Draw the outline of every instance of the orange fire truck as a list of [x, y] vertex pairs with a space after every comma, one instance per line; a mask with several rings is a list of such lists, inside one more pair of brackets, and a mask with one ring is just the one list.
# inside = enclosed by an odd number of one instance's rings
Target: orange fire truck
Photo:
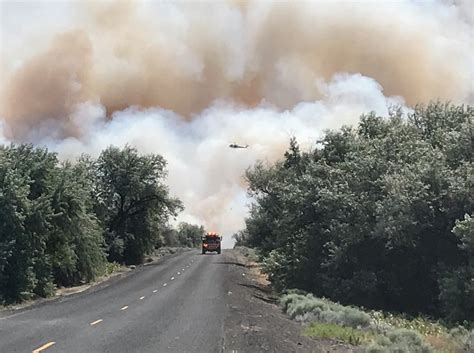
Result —
[[222, 238], [215, 232], [207, 232], [202, 238], [202, 254], [206, 254], [206, 252], [216, 252], [221, 255], [221, 242]]

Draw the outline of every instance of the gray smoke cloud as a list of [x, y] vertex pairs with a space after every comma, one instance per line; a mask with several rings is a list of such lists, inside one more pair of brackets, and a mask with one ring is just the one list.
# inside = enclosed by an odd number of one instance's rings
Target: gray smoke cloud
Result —
[[[159, 153], [168, 159], [170, 190], [184, 201], [186, 208], [180, 219], [199, 223], [224, 233], [227, 247], [231, 244], [230, 234], [242, 227], [248, 201], [242, 173], [257, 160], [273, 161], [281, 156], [291, 136], [296, 136], [304, 146], [312, 146], [325, 129], [354, 123], [361, 113], [373, 110], [385, 116], [391, 104], [411, 105], [435, 98], [472, 104], [473, 96], [472, 4], [468, 1], [433, 1], [359, 2], [267, 2], [235, 1], [206, 3], [188, 2], [140, 2], [2, 3], [2, 32], [0, 94], [0, 143], [10, 141], [28, 141], [49, 146], [64, 158], [74, 158], [82, 152], [96, 155], [106, 146], [131, 144], [143, 152]], [[233, 141], [251, 145], [248, 150], [230, 150], [226, 146]]]

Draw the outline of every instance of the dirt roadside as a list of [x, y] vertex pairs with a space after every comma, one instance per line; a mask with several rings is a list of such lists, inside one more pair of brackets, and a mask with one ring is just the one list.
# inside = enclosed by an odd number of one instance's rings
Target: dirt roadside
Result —
[[229, 311], [224, 324], [225, 342], [223, 353], [251, 353], [264, 352], [287, 353], [293, 352], [304, 353], [343, 353], [356, 352], [351, 346], [328, 340], [314, 340], [302, 335], [303, 328], [300, 323], [290, 320], [277, 305], [277, 298], [265, 277], [261, 272], [257, 263], [251, 261], [237, 250], [227, 250], [223, 259], [229, 266], [228, 278], [226, 280], [226, 287], [228, 298]]

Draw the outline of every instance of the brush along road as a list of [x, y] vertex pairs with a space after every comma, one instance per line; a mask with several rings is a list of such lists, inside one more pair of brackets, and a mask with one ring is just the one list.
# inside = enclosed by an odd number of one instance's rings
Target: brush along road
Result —
[[55, 353], [61, 352], [76, 353], [90, 353], [111, 352], [115, 353], [196, 352], [209, 353], [216, 352], [311, 352], [308, 338], [300, 337], [301, 326], [285, 318], [278, 307], [260, 298], [262, 294], [251, 279], [250, 269], [237, 260], [233, 250], [223, 251], [222, 255], [203, 255], [197, 250], [179, 252], [151, 265], [139, 266], [127, 276], [109, 281], [78, 294], [36, 304], [28, 308], [13, 312], [2, 312], [0, 318], [0, 353], [30, 352]]

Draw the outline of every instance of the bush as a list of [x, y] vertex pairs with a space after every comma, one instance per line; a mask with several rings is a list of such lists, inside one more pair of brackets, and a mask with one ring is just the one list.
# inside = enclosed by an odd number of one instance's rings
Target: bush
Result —
[[316, 321], [324, 323], [333, 323], [354, 328], [363, 327], [368, 327], [371, 322], [370, 316], [364, 312], [355, 308], [343, 306], [325, 299], [316, 298], [310, 294], [304, 295], [295, 293], [291, 293], [282, 296], [280, 303], [287, 314], [292, 318], [306, 322]]
[[467, 351], [472, 351], [474, 347], [474, 332], [462, 326], [456, 327], [450, 330], [437, 321], [432, 321], [424, 317], [409, 318], [405, 316], [379, 311], [365, 312], [359, 309], [338, 304], [326, 299], [317, 298], [300, 290], [287, 290], [286, 294], [282, 295], [279, 302], [285, 313], [295, 320], [310, 324], [304, 332], [311, 337], [334, 338], [352, 344], [359, 344], [372, 342], [367, 348], [367, 352], [374, 353], [378, 352], [385, 353], [402, 353], [406, 352], [423, 353], [429, 352], [448, 353]]
[[352, 345], [359, 345], [369, 341], [372, 336], [369, 332], [347, 327], [342, 326], [337, 324], [329, 323], [312, 323], [305, 329], [304, 334], [310, 337], [315, 338], [325, 338], [336, 339]]
[[443, 311], [448, 319], [453, 321], [474, 320], [474, 227], [474, 218], [467, 213], [463, 219], [456, 222], [453, 232], [459, 240], [459, 248], [469, 253], [467, 261], [457, 268], [450, 271], [443, 272], [439, 280], [440, 292], [439, 297]]
[[107, 275], [107, 276], [112, 274], [117, 271], [121, 268], [121, 265], [119, 263], [115, 262], [107, 262], [107, 265], [106, 263], [104, 274]]
[[409, 318], [403, 315], [397, 315], [380, 311], [370, 311], [369, 316], [371, 317], [372, 325], [371, 323], [372, 328], [378, 330], [379, 332], [383, 332], [393, 328], [402, 328], [416, 331], [423, 335], [434, 335], [436, 336], [448, 333], [447, 329], [438, 321], [431, 321], [428, 319], [423, 317]]
[[234, 249], [238, 251], [243, 255], [249, 259], [251, 261], [257, 262], [259, 259], [258, 255], [255, 249], [244, 246], [234, 246]]
[[279, 301], [280, 305], [282, 306], [284, 311], [287, 313], [288, 307], [292, 302], [303, 300], [305, 296], [297, 293], [289, 293], [287, 294], [282, 296]]
[[403, 329], [398, 329], [389, 332], [385, 335], [377, 337], [376, 342], [369, 345], [366, 350], [367, 353], [434, 353], [433, 349], [425, 343], [420, 335], [414, 331]]
[[450, 330], [449, 334], [453, 341], [463, 348], [467, 351], [474, 351], [474, 330], [470, 330], [470, 331], [461, 326], [460, 326]]

